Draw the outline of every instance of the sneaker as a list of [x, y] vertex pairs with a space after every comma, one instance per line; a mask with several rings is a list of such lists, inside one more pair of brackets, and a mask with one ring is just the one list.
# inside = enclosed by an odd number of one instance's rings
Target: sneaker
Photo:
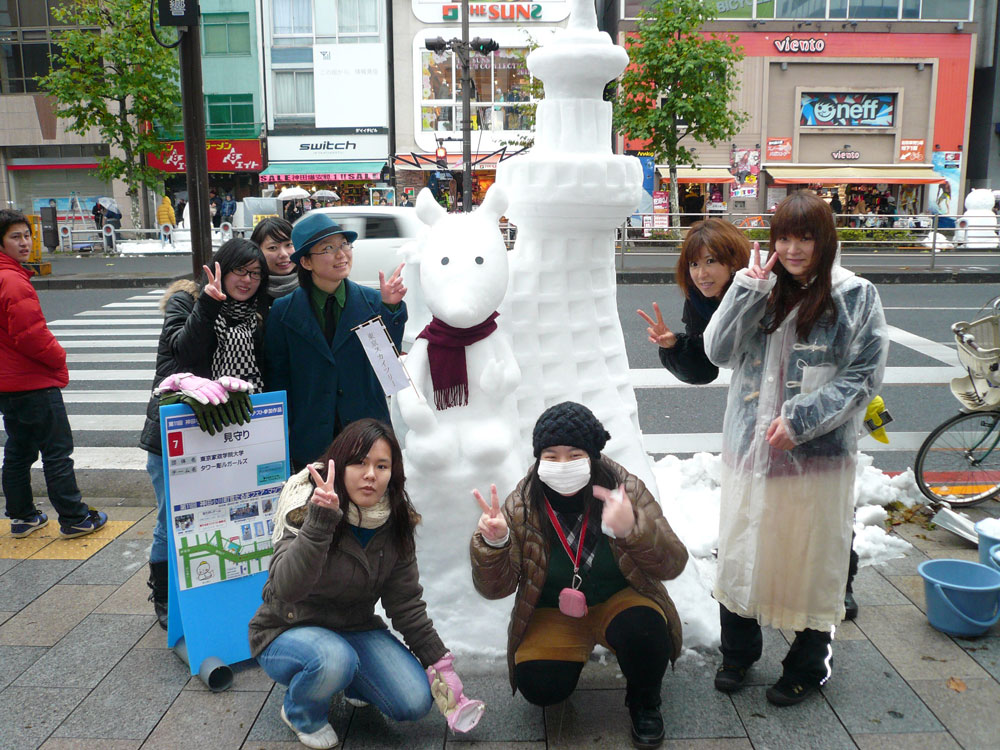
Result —
[[26, 537], [37, 530], [42, 528], [47, 525], [48, 519], [45, 513], [36, 510], [34, 515], [23, 519], [11, 519], [10, 523], [12, 536], [18, 538]]
[[725, 693], [732, 693], [738, 690], [743, 686], [749, 668], [723, 664], [717, 671], [714, 682], [715, 689]]
[[859, 606], [854, 597], [852, 591], [846, 592], [844, 601], [845, 607], [845, 620], [854, 620], [857, 616], [859, 612]]
[[783, 674], [777, 682], [766, 690], [766, 697], [769, 702], [777, 706], [790, 706], [800, 703], [816, 689], [817, 685], [804, 683], [796, 678]]
[[299, 730], [291, 723], [286, 714], [284, 706], [281, 707], [280, 715], [285, 724], [294, 731], [298, 739], [303, 745], [316, 750], [328, 750], [337, 746], [339, 741], [335, 731], [329, 723], [326, 724], [317, 731], [309, 733]]
[[60, 536], [63, 538], [73, 538], [83, 536], [95, 532], [101, 528], [106, 524], [108, 519], [106, 513], [90, 508], [88, 516], [84, 521], [73, 525], [67, 525], [60, 523]]

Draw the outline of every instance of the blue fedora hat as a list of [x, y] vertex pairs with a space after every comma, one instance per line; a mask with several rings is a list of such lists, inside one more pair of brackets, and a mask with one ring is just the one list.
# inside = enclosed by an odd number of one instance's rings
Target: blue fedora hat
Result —
[[321, 240], [337, 234], [343, 234], [349, 243], [353, 243], [357, 238], [357, 233], [343, 228], [328, 215], [317, 211], [311, 211], [296, 222], [292, 229], [291, 238], [295, 250], [291, 257], [292, 262], [298, 264], [301, 258], [310, 251], [313, 246]]

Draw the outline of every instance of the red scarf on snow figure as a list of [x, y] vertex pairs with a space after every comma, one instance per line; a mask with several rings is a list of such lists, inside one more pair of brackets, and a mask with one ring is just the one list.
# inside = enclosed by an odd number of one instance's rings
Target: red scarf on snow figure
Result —
[[497, 329], [496, 319], [500, 313], [494, 311], [485, 321], [468, 328], [455, 328], [434, 317], [418, 336], [428, 341], [428, 359], [436, 409], [440, 411], [455, 406], [463, 406], [468, 404], [469, 391], [465, 347], [484, 339]]

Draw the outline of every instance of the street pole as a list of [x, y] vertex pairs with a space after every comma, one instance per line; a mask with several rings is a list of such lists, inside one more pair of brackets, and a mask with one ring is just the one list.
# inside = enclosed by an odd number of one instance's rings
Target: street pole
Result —
[[469, 0], [462, 0], [462, 24], [461, 28], [462, 40], [460, 58], [462, 69], [462, 105], [463, 115], [462, 119], [463, 141], [463, 213], [472, 211], [471, 168], [471, 86], [470, 63], [469, 34]]
[[396, 147], [394, 67], [394, 46], [393, 42], [394, 34], [392, 0], [386, 0], [385, 4], [386, 20], [386, 40], [388, 88], [387, 96], [388, 154], [388, 172], [389, 182], [395, 196], [394, 203], [398, 206], [398, 194], [396, 190], [396, 175], [394, 162]]
[[186, 28], [181, 37], [179, 48], [179, 58], [185, 149], [186, 155], [188, 199], [192, 253], [193, 278], [197, 279], [202, 272], [202, 266], [209, 264], [212, 252], [211, 217], [208, 199], [208, 180], [206, 142], [206, 123], [203, 93], [199, 25], [195, 24]]

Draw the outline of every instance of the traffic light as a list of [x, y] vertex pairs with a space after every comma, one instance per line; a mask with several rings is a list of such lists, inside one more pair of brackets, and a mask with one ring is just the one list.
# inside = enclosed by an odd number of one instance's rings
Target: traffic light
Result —
[[425, 48], [430, 51], [439, 53], [445, 51], [447, 48], [447, 42], [441, 37], [436, 37], [425, 40]]
[[499, 44], [495, 41], [493, 39], [476, 37], [470, 41], [470, 49], [483, 54], [487, 54], [499, 50]]
[[445, 168], [448, 166], [447, 161], [447, 149], [443, 146], [438, 146], [435, 153], [437, 165], [440, 167]]

